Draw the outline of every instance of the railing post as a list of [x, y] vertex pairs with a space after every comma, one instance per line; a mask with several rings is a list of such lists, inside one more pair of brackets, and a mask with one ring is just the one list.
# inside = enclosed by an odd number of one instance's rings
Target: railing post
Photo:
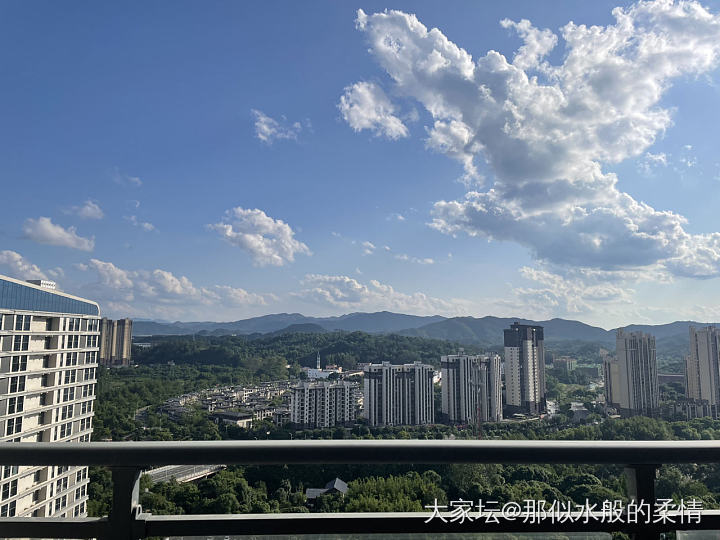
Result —
[[138, 540], [144, 536], [143, 532], [139, 530], [140, 525], [137, 518], [141, 511], [139, 500], [140, 477], [142, 469], [134, 467], [111, 467], [113, 486], [113, 498], [108, 520], [107, 540]]
[[660, 538], [659, 533], [654, 529], [652, 525], [655, 508], [655, 481], [657, 477], [657, 473], [660, 466], [653, 464], [627, 465], [624, 470], [626, 481], [628, 498], [637, 503], [647, 503], [649, 506], [649, 526], [641, 532], [637, 532], [631, 535], [632, 540], [656, 540]]

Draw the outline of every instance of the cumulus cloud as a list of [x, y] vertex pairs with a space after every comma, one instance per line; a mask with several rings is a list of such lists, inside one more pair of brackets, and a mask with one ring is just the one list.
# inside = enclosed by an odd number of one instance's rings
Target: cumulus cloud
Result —
[[131, 215], [123, 217], [134, 226], [139, 227], [144, 230], [148, 232], [155, 230], [155, 226], [152, 223], [139, 220], [136, 215]]
[[83, 205], [71, 207], [66, 213], [75, 215], [83, 219], [101, 219], [104, 217], [104, 213], [100, 206], [95, 202], [91, 200], [86, 200]]
[[38, 266], [32, 263], [17, 252], [9, 250], [2, 250], [0, 253], [0, 265], [5, 269], [5, 273], [11, 277], [22, 280], [31, 279], [48, 279], [47, 274], [41, 270]]
[[371, 280], [366, 284], [348, 276], [336, 275], [308, 274], [301, 283], [305, 288], [294, 295], [320, 304], [337, 308], [369, 311], [386, 310], [425, 315], [432, 314], [442, 314], [455, 315], [467, 313], [467, 306], [465, 302], [460, 300], [449, 301], [429, 296], [421, 292], [408, 294], [397, 291], [390, 285], [383, 284], [376, 280]]
[[426, 265], [431, 265], [435, 263], [434, 259], [430, 258], [420, 258], [412, 256], [405, 254], [397, 254], [393, 257], [398, 260], [410, 262], [417, 264]]
[[302, 130], [302, 125], [298, 122], [289, 124], [284, 116], [279, 121], [272, 118], [259, 110], [252, 109], [251, 112], [255, 119], [255, 129], [256, 137], [266, 144], [272, 144], [275, 140], [282, 139], [286, 139], [297, 140], [299, 134]]
[[72, 248], [87, 251], [93, 251], [95, 242], [94, 237], [90, 238], [81, 237], [77, 233], [75, 227], [64, 228], [61, 226], [53, 223], [49, 217], [40, 217], [37, 219], [28, 218], [23, 225], [24, 236], [29, 239], [38, 243]]
[[114, 263], [92, 258], [87, 264], [76, 265], [76, 269], [94, 272], [98, 280], [83, 287], [86, 295], [98, 300], [103, 305], [114, 306], [113, 310], [117, 312], [120, 306], [125, 306], [124, 312], [152, 316], [160, 316], [170, 314], [187, 319], [189, 312], [194, 312], [199, 307], [228, 307], [263, 306], [278, 299], [275, 295], [253, 293], [241, 288], [224, 285], [206, 287], [196, 286], [187, 276], [179, 276], [167, 270], [162, 269], [146, 270], [129, 270], [118, 267]]
[[345, 121], [356, 131], [360, 131], [366, 129], [374, 132], [376, 136], [384, 136], [390, 139], [404, 138], [408, 136], [408, 130], [400, 118], [394, 114], [397, 110], [380, 86], [373, 83], [367, 82], [359, 82], [346, 88], [338, 106]]
[[619, 190], [616, 175], [603, 171], [603, 166], [643, 155], [672, 123], [672, 112], [659, 103], [674, 78], [701, 75], [717, 66], [720, 55], [720, 18], [695, 1], [657, 0], [614, 9], [615, 24], [588, 27], [570, 22], [560, 29], [566, 53], [561, 64], [552, 66], [545, 58], [559, 40], [551, 30], [534, 28], [528, 21], [501, 21], [503, 26], [518, 33], [523, 43], [511, 62], [495, 50], [475, 59], [436, 28], [428, 30], [415, 16], [393, 10], [369, 15], [359, 10], [356, 27], [367, 36], [371, 54], [390, 77], [393, 93], [419, 102], [433, 118], [425, 145], [462, 163], [467, 179], [481, 179], [477, 167], [482, 161], [493, 174], [492, 185], [471, 191], [462, 199], [435, 202], [431, 226], [441, 232], [512, 241], [526, 246], [536, 258], [547, 263], [616, 271], [661, 265], [672, 274], [699, 278], [720, 276], [720, 233], [692, 234], [686, 231], [687, 219], [671, 210], [658, 210]]
[[264, 266], [268, 265], [281, 266], [294, 261], [296, 254], [312, 255], [310, 249], [303, 243], [295, 239], [295, 233], [290, 226], [281, 220], [274, 219], [258, 209], [245, 209], [241, 207], [236, 207], [226, 212], [223, 220], [215, 224], [209, 224], [208, 228], [217, 232], [229, 243], [246, 251], [250, 254], [256, 266]]

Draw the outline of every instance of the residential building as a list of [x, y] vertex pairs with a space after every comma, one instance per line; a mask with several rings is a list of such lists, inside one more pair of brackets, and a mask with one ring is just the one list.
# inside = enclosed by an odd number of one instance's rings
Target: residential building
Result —
[[322, 428], [352, 424], [356, 419], [359, 384], [345, 381], [317, 381], [315, 382], [302, 382], [291, 389], [290, 414], [290, 421], [295, 424], [307, 428]]
[[618, 365], [619, 380], [618, 391], [612, 397], [619, 405], [619, 413], [624, 416], [633, 416], [637, 415], [656, 416], [659, 411], [659, 397], [656, 360], [655, 340], [654, 336], [640, 332], [626, 332], [622, 329], [618, 329], [616, 337], [616, 353]]
[[434, 392], [433, 381], [434, 371], [432, 366], [416, 362], [411, 364], [395, 365], [387, 362], [380, 364], [370, 364], [365, 367], [364, 384], [364, 414], [370, 426], [395, 425], [418, 425], [434, 423]]
[[696, 329], [692, 325], [689, 329], [690, 346], [689, 354], [685, 358], [686, 367], [685, 374], [685, 385], [689, 411], [691, 417], [704, 416], [711, 416], [718, 419], [720, 399], [720, 329], [712, 326]]
[[571, 372], [577, 367], [577, 361], [575, 358], [567, 356], [559, 356], [553, 358], [553, 368], [562, 370], [564, 374], [568, 375]]
[[446, 420], [451, 423], [476, 425], [482, 422], [496, 422], [502, 420], [502, 394], [501, 361], [500, 356], [495, 354], [479, 355], [466, 355], [461, 351], [460, 353], [441, 357], [441, 411]]
[[508, 329], [504, 330], [504, 366], [506, 390], [505, 400], [508, 414], [540, 414], [546, 411], [544, 336], [543, 327], [539, 326], [522, 325], [516, 322]]
[[617, 358], [606, 355], [603, 358], [603, 364], [604, 390], [606, 407], [615, 409], [619, 412], [620, 408], [621, 378], [620, 371], [620, 366]]
[[104, 317], [100, 323], [100, 338], [99, 361], [101, 365], [108, 367], [125, 367], [130, 365], [132, 345], [132, 319], [111, 320]]
[[[99, 308], [97, 303], [57, 291], [53, 282], [33, 284], [0, 275], [0, 444], [10, 442], [89, 442], [91, 437], [99, 335]], [[87, 515], [88, 485], [88, 468], [81, 466], [0, 466], [0, 516], [37, 517], [73, 517]]]

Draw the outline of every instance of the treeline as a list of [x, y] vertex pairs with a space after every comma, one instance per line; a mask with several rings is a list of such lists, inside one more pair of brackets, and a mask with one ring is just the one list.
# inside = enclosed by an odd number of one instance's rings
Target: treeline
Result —
[[[439, 366], [440, 356], [457, 352], [459, 344], [441, 340], [402, 336], [393, 334], [383, 335], [342, 331], [319, 334], [309, 333], [291, 333], [267, 338], [251, 339], [242, 336], [202, 337], [187, 336], [154, 338], [156, 346], [146, 349], [137, 349], [134, 360], [141, 364], [158, 364], [172, 362], [179, 364], [208, 365], [225, 365], [244, 369], [262, 375], [279, 378], [287, 363], [310, 367], [315, 366], [317, 351], [321, 354], [322, 365], [335, 364], [347, 369], [355, 369], [358, 363], [367, 362], [376, 363], [387, 361], [397, 364], [418, 361]], [[464, 346], [468, 352], [480, 352], [478, 348]]]

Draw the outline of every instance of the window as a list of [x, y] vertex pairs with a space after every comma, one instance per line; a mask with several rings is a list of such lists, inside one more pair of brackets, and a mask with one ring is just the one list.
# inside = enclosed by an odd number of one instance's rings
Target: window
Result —
[[14, 377], [10, 377], [9, 393], [21, 392], [25, 390], [25, 384], [26, 376], [16, 376]]
[[53, 321], [53, 319], [51, 318], [47, 318], [46, 323], [46, 331], [52, 331]]
[[60, 427], [60, 438], [64, 438], [70, 436], [72, 433], [72, 422], [67, 422], [69, 423], [62, 424]]
[[83, 480], [87, 479], [88, 475], [88, 470], [89, 469], [85, 468], [76, 473], [76, 483], [78, 483], [82, 481]]
[[64, 420], [73, 416], [73, 410], [74, 406], [72, 405], [67, 405], [62, 407], [60, 420]]
[[56, 492], [65, 491], [68, 487], [68, 478], [66, 477], [61, 479], [57, 480], [56, 485]]
[[54, 512], [56, 512], [65, 507], [66, 507], [67, 503], [67, 497], [68, 496], [64, 495], [63, 496], [55, 500]]
[[15, 321], [15, 331], [29, 331], [30, 327], [31, 315], [17, 315]]
[[56, 475], [58, 476], [62, 474], [63, 474], [69, 470], [69, 466], [57, 466], [56, 469]]
[[76, 381], [76, 370], [67, 370], [69, 371], [65, 371], [64, 380], [64, 384], [68, 384], [75, 383]]
[[29, 344], [29, 335], [15, 335], [13, 342], [13, 351], [27, 351]]
[[22, 417], [7, 420], [6, 435], [10, 435], [18, 433], [22, 430]]
[[1, 496], [3, 500], [5, 500], [16, 495], [17, 493], [17, 480], [12, 480], [12, 481], [2, 484], [1, 491]]
[[19, 466], [3, 466], [1, 470], [1, 474], [0, 479], [4, 479], [14, 475], [18, 474], [19, 470]]
[[47, 394], [41, 394], [40, 396], [40, 400], [39, 405], [42, 406], [46, 406], [47, 404]]
[[1, 506], [0, 507], [0, 517], [14, 517], [16, 514], [16, 500], [9, 503]]
[[49, 368], [50, 366], [50, 357], [49, 355], [45, 355], [44, 357], [43, 355], [43, 368]]
[[52, 337], [48, 336], [44, 338], [44, 348], [45, 350], [49, 350], [53, 349], [52, 342]]
[[91, 425], [91, 418], [85, 418], [80, 420], [80, 422], [79, 427], [80, 431], [85, 431], [90, 429]]
[[72, 388], [66, 388], [62, 390], [62, 397], [61, 402], [71, 401], [71, 400], [75, 399], [75, 387], [70, 387]]
[[11, 372], [26, 371], [27, 369], [27, 363], [28, 355], [23, 355], [21, 356], [13, 356], [11, 360]]
[[78, 355], [77, 351], [72, 353], [65, 353], [65, 366], [76, 366], [78, 363]]
[[87, 341], [87, 346], [88, 348], [92, 348], [97, 347], [98, 341], [98, 336], [88, 336]]
[[22, 412], [24, 408], [24, 396], [19, 396], [17, 397], [13, 397], [8, 399], [8, 407], [7, 414], [12, 414]]
[[81, 414], [86, 414], [92, 411], [93, 410], [93, 406], [92, 401], [86, 401], [81, 403]]
[[97, 351], [92, 351], [94, 352], [88, 352], [86, 356], [86, 364], [96, 364], [97, 362]]

